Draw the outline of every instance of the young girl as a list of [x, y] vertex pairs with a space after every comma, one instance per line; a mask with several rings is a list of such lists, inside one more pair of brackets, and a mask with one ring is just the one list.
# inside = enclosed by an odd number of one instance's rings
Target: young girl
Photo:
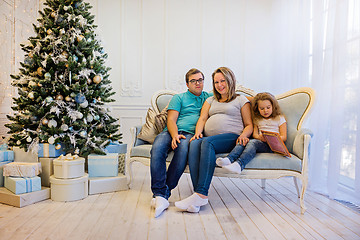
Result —
[[252, 102], [252, 106], [254, 123], [253, 139], [249, 141], [244, 150], [242, 146], [238, 144], [235, 147], [227, 157], [223, 158], [217, 158], [216, 164], [231, 172], [240, 174], [245, 167], [255, 156], [258, 151], [262, 153], [267, 152], [271, 153], [272, 152], [265, 140], [261, 132], [261, 130], [276, 132], [280, 134], [282, 141], [286, 141], [287, 137], [287, 130], [286, 121], [284, 117], [281, 113], [279, 105], [275, 97], [271, 93], [263, 92], [265, 93], [260, 93], [255, 96]]

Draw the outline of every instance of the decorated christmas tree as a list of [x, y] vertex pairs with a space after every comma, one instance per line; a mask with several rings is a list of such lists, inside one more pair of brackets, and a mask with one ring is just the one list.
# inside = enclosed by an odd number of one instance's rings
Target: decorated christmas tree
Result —
[[11, 116], [7, 116], [12, 122], [6, 125], [11, 135], [9, 142], [9, 146], [19, 146], [24, 149], [36, 151], [39, 143], [55, 144], [55, 149], [63, 148], [68, 153], [73, 153], [87, 156], [90, 153], [103, 153], [104, 148], [109, 142], [121, 139], [121, 135], [115, 118], [110, 115], [110, 109], [106, 103], [115, 101], [111, 97], [114, 93], [110, 85], [109, 72], [110, 68], [105, 66], [106, 55], [95, 32], [94, 17], [89, 11], [91, 5], [80, 0], [46, 0], [44, 11], [39, 11], [41, 17], [37, 20], [37, 24], [33, 24], [36, 36], [28, 39], [29, 43], [21, 46], [26, 56], [17, 75], [12, 75], [13, 80], [12, 85], [17, 87], [19, 96], [13, 99], [14, 103], [12, 108], [15, 113]]

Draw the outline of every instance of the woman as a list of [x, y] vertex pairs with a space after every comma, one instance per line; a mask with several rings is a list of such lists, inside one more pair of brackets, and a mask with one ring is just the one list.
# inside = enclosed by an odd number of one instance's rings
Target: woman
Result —
[[220, 153], [229, 153], [238, 143], [244, 147], [248, 142], [253, 130], [250, 103], [246, 97], [238, 95], [235, 91], [236, 81], [234, 74], [229, 68], [221, 67], [214, 71], [212, 75], [214, 96], [209, 98], [204, 102], [201, 113], [196, 125], [195, 134], [191, 139], [188, 157], [191, 178], [194, 189], [194, 194], [183, 200], [175, 202], [175, 206], [182, 210], [186, 210], [190, 212], [199, 212], [200, 206], [208, 204], [208, 192], [216, 164], [216, 159], [215, 154]]

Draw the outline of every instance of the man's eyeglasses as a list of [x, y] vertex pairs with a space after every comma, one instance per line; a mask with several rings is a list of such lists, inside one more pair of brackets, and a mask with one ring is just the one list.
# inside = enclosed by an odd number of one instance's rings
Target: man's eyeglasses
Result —
[[196, 80], [194, 79], [189, 80], [190, 83], [192, 84], [199, 83], [200, 84], [205, 80], [201, 78]]

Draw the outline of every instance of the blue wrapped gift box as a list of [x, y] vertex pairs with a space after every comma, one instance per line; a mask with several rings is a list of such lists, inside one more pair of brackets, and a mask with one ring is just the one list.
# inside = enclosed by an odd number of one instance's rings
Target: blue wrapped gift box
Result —
[[5, 184], [4, 184], [7, 189], [16, 194], [21, 194], [25, 193], [38, 191], [41, 190], [41, 178], [37, 176], [29, 178], [17, 177], [5, 177]]
[[9, 150], [1, 150], [0, 153], [0, 162], [7, 161], [13, 161], [14, 159], [14, 152]]
[[5, 162], [0, 162], [0, 187], [3, 187], [4, 185], [4, 181], [3, 170], [3, 166], [7, 164], [13, 162], [11, 161], [5, 161], [7, 162], [3, 161]]
[[114, 177], [118, 176], [118, 153], [108, 153], [105, 155], [100, 155], [92, 154], [88, 155], [88, 169], [89, 177]]
[[127, 144], [121, 144], [117, 142], [110, 142], [110, 144], [105, 148], [105, 152], [108, 153], [117, 153], [122, 154], [127, 152]]
[[60, 149], [56, 149], [54, 144], [52, 144], [40, 143], [39, 146], [38, 153], [38, 157], [58, 157], [61, 155], [66, 155], [66, 153], [64, 150], [63, 144], [62, 146], [60, 143], [61, 147]]

